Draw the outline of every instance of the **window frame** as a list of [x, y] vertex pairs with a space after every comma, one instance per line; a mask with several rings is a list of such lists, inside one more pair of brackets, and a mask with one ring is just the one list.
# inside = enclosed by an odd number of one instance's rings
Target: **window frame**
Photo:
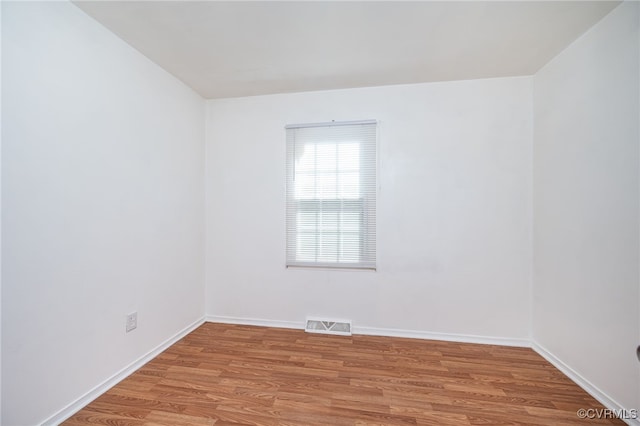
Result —
[[[287, 268], [318, 268], [342, 270], [377, 270], [377, 219], [378, 177], [378, 120], [354, 121], [297, 124], [284, 126], [287, 132], [286, 153], [286, 255], [285, 264]], [[373, 142], [370, 135], [361, 137], [359, 141], [358, 190], [362, 193], [357, 198], [327, 198], [297, 199], [295, 183], [296, 171], [296, 134], [290, 132], [301, 129], [341, 126], [357, 126], [368, 125], [374, 127], [368, 132], [373, 132]], [[299, 237], [306, 233], [299, 228], [298, 214], [301, 210], [319, 214], [329, 211], [334, 211], [339, 215], [344, 211], [345, 204], [360, 204], [360, 207], [349, 210], [359, 213], [359, 228], [356, 237], [360, 246], [357, 251], [359, 258], [358, 262], [340, 260], [341, 248], [335, 248], [336, 261], [318, 260], [322, 255], [319, 251], [323, 246], [317, 239], [334, 232], [338, 247], [344, 239], [340, 238], [349, 231], [340, 231], [341, 217], [336, 221], [338, 229], [334, 231], [325, 231], [307, 232], [315, 240], [315, 260], [297, 260], [298, 256]], [[329, 139], [328, 143], [340, 144], [340, 139]], [[339, 170], [335, 169], [336, 181], [339, 181]], [[322, 207], [314, 210], [313, 205], [320, 203]], [[320, 142], [308, 142], [318, 146]], [[317, 219], [315, 223], [317, 225], [322, 221]], [[331, 205], [336, 205], [334, 210]], [[304, 208], [306, 204], [310, 208]]]

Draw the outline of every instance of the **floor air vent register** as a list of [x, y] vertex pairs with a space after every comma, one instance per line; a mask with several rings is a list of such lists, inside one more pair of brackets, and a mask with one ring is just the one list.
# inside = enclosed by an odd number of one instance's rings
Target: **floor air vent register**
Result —
[[307, 318], [306, 322], [305, 331], [311, 333], [329, 334], [350, 336], [352, 328], [350, 320], [334, 320], [315, 318]]

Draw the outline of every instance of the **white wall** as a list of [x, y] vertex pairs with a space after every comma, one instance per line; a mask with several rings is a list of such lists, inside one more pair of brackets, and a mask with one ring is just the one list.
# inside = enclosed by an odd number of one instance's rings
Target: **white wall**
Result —
[[640, 370], [634, 347], [640, 343], [639, 281], [639, 86], [638, 2], [629, 2], [621, 5], [536, 74], [534, 81], [534, 264], [533, 335], [535, 342], [601, 392], [607, 398], [630, 409], [640, 407]]
[[[263, 96], [208, 101], [207, 160], [207, 313], [212, 319], [301, 326], [306, 315], [353, 319], [356, 331], [390, 334], [400, 329], [402, 334], [430, 335], [440, 333], [501, 339], [528, 339], [531, 295], [531, 137], [532, 125], [531, 78], [524, 77]], [[356, 119], [379, 119], [380, 185], [378, 209], [378, 272], [352, 272], [285, 268], [285, 124]]]
[[[2, 377], [3, 381], [2, 424], [27, 425], [39, 423], [204, 315], [204, 100], [163, 71], [68, 2], [2, 2], [2, 124], [2, 245]], [[138, 311], [138, 329], [125, 335], [125, 314]]]

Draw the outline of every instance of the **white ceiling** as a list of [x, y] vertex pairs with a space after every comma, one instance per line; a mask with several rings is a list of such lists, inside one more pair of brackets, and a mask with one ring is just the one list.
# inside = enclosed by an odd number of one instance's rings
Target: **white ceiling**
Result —
[[436, 81], [531, 75], [616, 6], [618, 1], [446, 2], [416, 2], [382, 1], [375, 2], [325, 1], [278, 2], [272, 1], [74, 1], [76, 5], [141, 52], [206, 98], [216, 98]]

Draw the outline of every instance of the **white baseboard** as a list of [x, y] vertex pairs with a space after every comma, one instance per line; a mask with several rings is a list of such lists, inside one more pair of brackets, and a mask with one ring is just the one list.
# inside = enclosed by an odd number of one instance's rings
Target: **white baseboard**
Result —
[[155, 357], [199, 326], [204, 323], [205, 319], [201, 318], [186, 327], [166, 340], [144, 355], [133, 362], [92, 389], [75, 401], [71, 403], [41, 423], [42, 426], [56, 425], [60, 424], [121, 381], [133, 373]]
[[[530, 347], [530, 341], [525, 339], [490, 337], [471, 335], [440, 333], [427, 332], [410, 330], [367, 327], [358, 327], [354, 326], [352, 329], [352, 334], [370, 335], [379, 336], [412, 338], [430, 340], [438, 340], [470, 343], [489, 344], [507, 346]], [[301, 329], [305, 327], [304, 321], [298, 322], [235, 317], [210, 315], [206, 317], [206, 321], [232, 324], [247, 325], [282, 328]]]
[[300, 329], [304, 329], [304, 322], [282, 321], [278, 320], [269, 320], [250, 318], [235, 317], [211, 315], [207, 315], [205, 319], [208, 322], [243, 325], [248, 325], [279, 328]]
[[505, 346], [530, 347], [531, 343], [529, 339], [523, 338], [509, 338], [471, 335], [447, 333], [429, 332], [410, 330], [354, 326], [352, 330], [354, 334], [395, 337], [412, 338], [428, 340], [435, 340], [468, 343], [485, 344]]
[[[604, 392], [558, 358], [545, 348], [535, 342], [532, 342], [531, 348], [544, 358], [588, 393], [607, 408], [615, 412], [624, 412], [625, 408], [618, 403]], [[621, 419], [629, 425], [640, 425], [640, 419]], [[625, 410], [630, 413], [632, 409], [640, 409], [640, 407], [632, 407]]]

